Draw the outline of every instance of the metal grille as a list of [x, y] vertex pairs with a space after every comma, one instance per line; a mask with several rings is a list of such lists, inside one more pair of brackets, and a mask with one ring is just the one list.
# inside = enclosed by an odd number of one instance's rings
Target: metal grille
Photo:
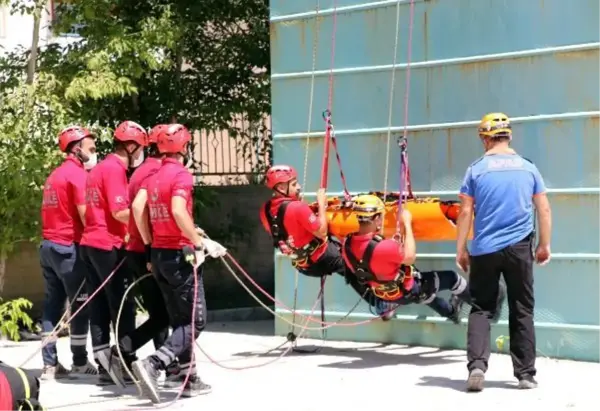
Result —
[[257, 183], [261, 182], [263, 173], [270, 163], [272, 145], [270, 127], [270, 117], [266, 116], [259, 122], [248, 122], [245, 116], [241, 115], [234, 119], [228, 130], [199, 130], [194, 133], [194, 173], [197, 183], [212, 185], [240, 185]]

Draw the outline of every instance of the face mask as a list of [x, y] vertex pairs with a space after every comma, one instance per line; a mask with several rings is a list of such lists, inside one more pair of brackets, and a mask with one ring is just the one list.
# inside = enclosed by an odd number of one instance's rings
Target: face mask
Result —
[[97, 153], [92, 153], [94, 154], [89, 154], [87, 155], [88, 159], [87, 161], [83, 162], [84, 169], [89, 171], [97, 165]]
[[137, 159], [132, 159], [131, 164], [131, 168], [136, 168], [142, 164], [144, 160], [144, 152], [140, 150], [140, 154]]

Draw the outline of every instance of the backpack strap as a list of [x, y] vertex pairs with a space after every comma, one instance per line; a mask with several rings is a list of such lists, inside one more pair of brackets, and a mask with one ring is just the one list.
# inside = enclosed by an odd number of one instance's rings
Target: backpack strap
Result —
[[374, 250], [377, 244], [381, 241], [381, 237], [375, 235], [369, 242], [361, 259], [359, 260], [352, 251], [351, 247], [352, 233], [346, 239], [344, 250], [350, 264], [353, 272], [359, 280], [364, 282], [371, 281], [379, 282], [375, 275], [371, 272], [370, 265]]
[[270, 200], [265, 203], [264, 209], [264, 213], [270, 228], [270, 233], [273, 240], [273, 245], [275, 248], [279, 248], [281, 242], [286, 242], [288, 235], [283, 223], [284, 219], [285, 212], [288, 206], [291, 201], [283, 201], [279, 207], [276, 216], [273, 216], [270, 211], [272, 202]]

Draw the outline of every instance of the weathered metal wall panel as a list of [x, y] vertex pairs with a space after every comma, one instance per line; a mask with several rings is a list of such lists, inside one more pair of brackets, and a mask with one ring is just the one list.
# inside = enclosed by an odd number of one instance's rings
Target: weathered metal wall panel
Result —
[[[600, 191], [599, 149], [600, 79], [599, 1], [595, 0], [429, 0], [416, 0], [415, 5], [409, 115], [409, 153], [414, 189], [423, 195], [455, 197], [466, 167], [483, 152], [475, 132], [478, 120], [485, 112], [502, 110], [514, 119], [514, 148], [537, 164], [546, 180], [554, 214], [553, 241], [554, 260], [546, 267], [536, 269], [536, 320], [539, 350], [545, 355], [599, 361], [600, 317], [598, 306], [600, 287], [599, 195]], [[386, 146], [397, 1], [338, 0], [333, 105], [332, 109], [344, 171], [351, 191], [358, 192], [384, 188]], [[319, 181], [324, 125], [320, 114], [327, 106], [334, 0], [321, 1], [318, 25], [315, 16], [316, 0], [271, 0], [271, 29], [273, 124], [275, 162], [293, 164], [303, 174], [310, 101], [311, 80], [314, 73], [314, 96], [305, 190], [313, 197]], [[327, 338], [369, 341], [389, 341], [449, 347], [464, 347], [466, 328], [448, 323], [423, 306], [403, 309], [398, 319], [388, 323], [375, 321], [361, 327], [330, 327]], [[397, 57], [388, 189], [399, 190], [399, 155], [395, 140], [402, 130], [409, 12], [409, 0], [401, 0], [399, 43]], [[329, 278], [326, 293], [328, 319], [332, 322], [344, 316], [359, 299], [338, 277]], [[454, 243], [419, 243], [419, 265], [423, 269], [454, 267]], [[276, 255], [276, 296], [290, 307], [293, 303], [294, 273], [288, 260]], [[297, 306], [306, 314], [314, 306], [319, 281], [301, 278]], [[332, 157], [328, 192], [343, 190], [335, 161]], [[370, 317], [368, 307], [362, 304], [350, 317], [351, 322]], [[494, 335], [507, 334], [505, 312], [501, 322], [493, 329]], [[276, 324], [277, 333], [286, 334], [290, 326], [281, 319]], [[313, 74], [313, 39], [318, 38]], [[292, 318], [283, 308], [277, 311], [288, 320]]]

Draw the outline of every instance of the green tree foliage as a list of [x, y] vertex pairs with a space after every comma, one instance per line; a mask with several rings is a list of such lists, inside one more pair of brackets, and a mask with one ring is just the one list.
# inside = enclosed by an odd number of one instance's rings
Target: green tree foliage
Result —
[[[73, 115], [69, 110], [59, 92], [63, 87], [54, 76], [47, 74], [40, 74], [32, 84], [27, 84], [23, 78], [12, 87], [4, 89], [0, 95], [0, 222], [0, 293], [2, 290], [5, 261], [17, 242], [36, 240], [40, 234], [39, 219], [43, 185], [49, 173], [61, 160], [62, 156], [57, 147], [57, 136], [61, 129], [73, 121]], [[103, 139], [107, 138], [108, 132], [97, 124], [86, 124]]]
[[67, 113], [55, 93], [57, 83], [53, 78], [44, 76], [40, 81], [30, 85], [22, 83], [5, 91], [0, 98], [0, 222], [0, 260], [4, 259], [12, 250], [16, 242], [29, 240], [39, 232], [39, 207], [41, 203], [42, 185], [50, 170], [60, 158], [56, 145], [56, 136], [58, 131], [64, 124]]
[[[31, 47], [4, 51], [0, 57], [0, 223], [0, 292], [6, 257], [16, 242], [35, 238], [39, 233], [39, 206], [41, 202], [41, 187], [50, 170], [61, 158], [56, 147], [56, 138], [60, 129], [72, 123], [89, 126], [102, 136], [108, 136], [118, 122], [128, 118], [147, 126], [176, 120], [192, 129], [228, 129], [233, 137], [244, 141], [245, 155], [270, 153], [270, 139], [263, 139], [262, 147], [256, 147], [257, 134], [265, 130], [250, 129], [252, 135], [243, 135], [231, 123], [232, 118], [244, 112], [247, 122], [254, 123], [270, 110], [268, 0], [87, 0], [67, 1], [57, 2], [56, 18], [51, 29], [57, 34], [69, 32], [76, 26], [81, 37], [75, 41], [47, 46], [31, 54]], [[12, 0], [11, 12], [27, 14], [39, 21], [39, 8], [48, 3], [41, 0]], [[10, 0], [0, 0], [0, 4], [8, 4]], [[35, 32], [32, 44], [36, 49]]]
[[127, 0], [80, 0], [58, 7], [59, 19], [52, 29], [57, 33], [69, 32], [75, 26], [83, 40], [64, 47], [54, 45], [41, 53], [39, 70], [56, 74], [65, 85], [65, 95], [76, 105], [75, 109], [82, 117], [110, 126], [125, 118], [147, 125], [175, 121], [182, 123], [192, 129], [228, 129], [233, 137], [245, 142], [254, 139], [244, 150], [246, 155], [257, 151], [262, 155], [270, 149], [270, 139], [257, 149], [257, 134], [264, 134], [265, 130], [250, 129], [247, 135], [240, 135], [242, 130], [232, 125], [231, 118], [244, 112], [246, 122], [254, 124], [270, 111], [268, 0], [142, 0], [134, 2]]
[[3, 336], [13, 341], [20, 341], [20, 336], [19, 331], [22, 326], [27, 330], [34, 331], [34, 326], [33, 321], [27, 312], [33, 305], [28, 299], [20, 298], [5, 302], [0, 297], [0, 337]]

